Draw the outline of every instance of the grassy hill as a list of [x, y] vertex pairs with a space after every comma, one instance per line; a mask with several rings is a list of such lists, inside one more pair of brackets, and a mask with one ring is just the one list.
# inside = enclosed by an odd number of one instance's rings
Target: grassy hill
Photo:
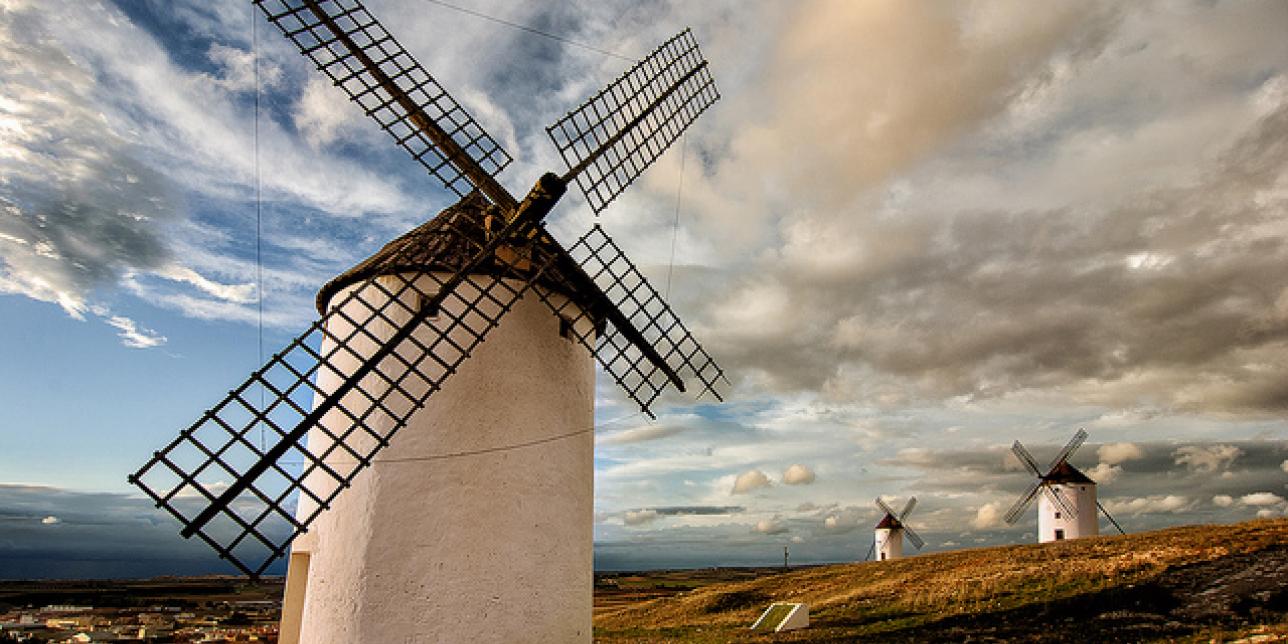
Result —
[[[1288, 641], [1288, 518], [1230, 525], [1192, 526], [1138, 534], [1053, 543], [964, 550], [898, 560], [817, 567], [740, 582], [708, 586], [674, 596], [603, 611], [595, 617], [596, 642], [686, 642], [1015, 641], [1229, 641], [1247, 636], [1249, 641]], [[812, 626], [805, 630], [767, 635], [747, 631], [756, 618], [773, 601], [807, 602]]]

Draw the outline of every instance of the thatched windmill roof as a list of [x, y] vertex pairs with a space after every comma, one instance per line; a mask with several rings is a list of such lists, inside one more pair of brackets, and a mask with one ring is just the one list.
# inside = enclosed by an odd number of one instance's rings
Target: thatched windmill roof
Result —
[[[479, 246], [489, 240], [489, 218], [492, 230], [498, 230], [502, 224], [499, 211], [478, 192], [472, 192], [428, 221], [390, 242], [374, 254], [326, 283], [317, 294], [316, 306], [320, 314], [325, 314], [328, 302], [337, 293], [349, 286], [375, 276], [435, 271], [456, 272], [466, 265]], [[543, 274], [537, 283], [576, 299], [576, 292], [563, 277], [567, 262], [555, 264]], [[475, 274], [510, 274], [495, 262], [486, 262], [474, 270]]]

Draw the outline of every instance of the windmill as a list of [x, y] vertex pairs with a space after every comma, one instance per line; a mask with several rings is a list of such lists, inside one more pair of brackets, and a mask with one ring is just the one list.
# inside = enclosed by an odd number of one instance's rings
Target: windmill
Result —
[[916, 505], [917, 501], [916, 497], [909, 498], [902, 511], [897, 513], [879, 497], [875, 500], [876, 507], [885, 514], [875, 528], [873, 544], [864, 560], [872, 560], [874, 553], [879, 561], [903, 558], [903, 539], [905, 535], [917, 549], [921, 549], [925, 544], [918, 534], [904, 523]]
[[1098, 535], [1097, 509], [1122, 533], [1122, 528], [1097, 500], [1096, 483], [1067, 461], [1089, 435], [1081, 427], [1053, 460], [1044, 474], [1031, 454], [1017, 439], [1012, 446], [1012, 451], [1035, 478], [1029, 488], [1003, 517], [1008, 524], [1015, 524], [1035, 497], [1039, 497], [1038, 510], [1038, 541], [1042, 543]]
[[682, 31], [546, 131], [568, 167], [562, 175], [545, 173], [521, 201], [496, 180], [511, 158], [357, 0], [252, 0], [279, 29], [405, 151], [461, 200], [321, 288], [317, 301], [320, 318], [130, 476], [131, 481], [182, 524], [181, 536], [196, 536], [253, 579], [290, 553], [281, 641], [467, 641], [480, 635], [496, 641], [590, 641], [592, 573], [594, 360], [645, 413], [668, 387], [716, 397], [722, 371], [599, 223], [565, 249], [541, 223], [573, 182], [597, 216], [720, 97], [691, 31]]

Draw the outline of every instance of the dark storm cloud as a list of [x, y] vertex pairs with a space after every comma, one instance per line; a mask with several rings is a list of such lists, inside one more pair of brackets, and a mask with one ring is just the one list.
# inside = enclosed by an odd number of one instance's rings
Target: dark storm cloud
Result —
[[0, 484], [0, 579], [27, 578], [84, 578], [133, 577], [163, 574], [194, 574], [229, 573], [234, 571], [201, 542], [182, 539], [178, 534], [179, 524], [144, 500], [117, 494], [75, 492], [48, 487]]
[[726, 515], [735, 514], [743, 512], [745, 508], [741, 506], [666, 506], [651, 508], [651, 510], [662, 516], [705, 516]]
[[[846, 368], [895, 377], [919, 395], [985, 397], [1025, 389], [1066, 389], [1095, 404], [1124, 404], [1146, 394], [1175, 409], [1271, 413], [1288, 407], [1288, 259], [1282, 225], [1286, 199], [1275, 189], [1288, 165], [1288, 101], [1261, 119], [1212, 163], [1193, 185], [1143, 190], [1104, 212], [969, 212], [946, 218], [916, 217], [857, 224], [864, 238], [834, 272], [782, 262], [743, 291], [764, 306], [778, 305], [774, 313], [801, 313], [788, 332], [775, 335], [772, 324], [752, 342], [722, 343], [722, 353], [739, 369], [755, 369], [785, 387], [845, 391], [847, 387], [874, 388], [880, 385], [846, 382]], [[818, 223], [824, 229], [807, 235], [826, 236], [835, 224]]]

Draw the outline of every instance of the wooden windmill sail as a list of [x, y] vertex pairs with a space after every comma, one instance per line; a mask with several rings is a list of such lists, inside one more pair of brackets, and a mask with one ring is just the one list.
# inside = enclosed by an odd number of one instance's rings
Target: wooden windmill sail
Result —
[[1008, 524], [1015, 524], [1035, 498], [1039, 497], [1039, 542], [1056, 541], [1096, 535], [1098, 531], [1097, 509], [1122, 533], [1122, 529], [1097, 500], [1095, 482], [1067, 461], [1082, 444], [1089, 434], [1080, 428], [1052, 461], [1044, 473], [1028, 450], [1016, 439], [1011, 450], [1034, 478], [1030, 486], [1003, 517]]
[[897, 512], [879, 497], [874, 501], [877, 508], [884, 513], [881, 520], [874, 529], [874, 541], [865, 560], [876, 559], [881, 561], [900, 558], [903, 556], [903, 540], [905, 535], [915, 548], [920, 549], [925, 545], [920, 536], [905, 523], [917, 504], [916, 496], [909, 498], [902, 511]]
[[[721, 398], [716, 389], [724, 373], [599, 224], [565, 248], [541, 224], [571, 183], [576, 183], [596, 215], [633, 182], [719, 95], [695, 39], [688, 29], [671, 38], [594, 97], [546, 129], [568, 167], [562, 174], [545, 173], [521, 200], [496, 180], [511, 158], [357, 0], [253, 0], [267, 18], [419, 164], [463, 200], [435, 219], [402, 237], [325, 287], [319, 295], [320, 318], [130, 476], [130, 480], [181, 523], [183, 537], [197, 536], [243, 573], [255, 578], [287, 554], [292, 542], [330, 509], [346, 503], [345, 490], [365, 485], [360, 475], [385, 459], [392, 438], [403, 428], [439, 413], [453, 394], [449, 379], [469, 368], [485, 339], [499, 338], [498, 325], [523, 326], [538, 305], [562, 334], [584, 348], [645, 413], [668, 386]], [[524, 349], [523, 338], [497, 341]], [[594, 391], [577, 385], [589, 405]], [[504, 390], [492, 394], [511, 405]], [[508, 377], [503, 364], [493, 379]]]

